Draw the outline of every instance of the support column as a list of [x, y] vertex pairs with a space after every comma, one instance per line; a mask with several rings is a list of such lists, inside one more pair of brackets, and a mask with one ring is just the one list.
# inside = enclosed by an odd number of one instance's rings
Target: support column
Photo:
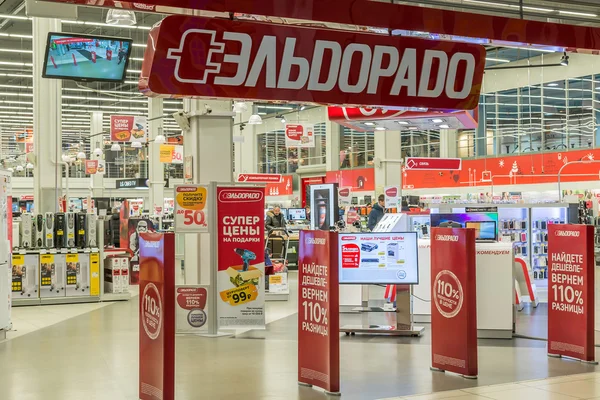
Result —
[[[184, 132], [184, 156], [193, 156], [193, 174], [192, 183], [201, 184], [207, 184], [213, 181], [224, 183], [233, 182], [233, 159], [232, 155], [233, 143], [233, 118], [235, 114], [231, 112], [231, 102], [225, 101], [190, 100], [184, 99], [184, 109], [190, 116], [190, 129]], [[210, 259], [210, 239], [208, 234], [185, 234], [185, 284], [210, 284], [210, 276], [212, 267]]]
[[326, 125], [326, 171], [338, 171], [340, 166], [339, 154], [340, 152], [340, 137], [342, 133], [342, 129], [341, 125], [327, 120]]
[[401, 154], [401, 132], [397, 131], [375, 131], [374, 136], [375, 158], [375, 196], [382, 194], [385, 186], [397, 186], [402, 187]]
[[61, 162], [62, 144], [62, 125], [61, 121], [62, 99], [62, 81], [57, 79], [45, 79], [41, 78], [48, 32], [61, 32], [61, 22], [57, 19], [40, 18], [34, 17], [32, 21], [33, 33], [32, 45], [33, 49], [33, 115], [34, 153], [36, 157], [34, 179], [34, 207], [36, 213], [55, 212], [59, 210], [58, 196], [62, 195], [62, 166]]
[[[240, 173], [253, 173], [257, 172], [258, 157], [257, 156], [257, 136], [255, 130], [257, 125], [249, 125], [247, 122], [252, 114], [253, 104], [246, 102], [248, 110], [242, 113], [236, 115], [234, 119], [235, 123], [233, 130], [233, 134], [236, 138], [236, 142], [234, 143], [235, 151], [235, 155], [234, 166], [235, 176]], [[245, 126], [241, 129], [241, 122]]]
[[[101, 160], [104, 158], [104, 154], [97, 155], [95, 151], [98, 147], [104, 152], [104, 139], [102, 134], [103, 128], [103, 112], [93, 112], [91, 115], [91, 129], [90, 150], [90, 160]], [[96, 174], [91, 175], [91, 192], [93, 197], [103, 197], [104, 187], [103, 174], [96, 173]]]
[[[163, 118], [148, 121], [148, 134], [150, 142], [148, 148], [148, 167], [149, 189], [149, 210], [151, 214], [154, 214], [155, 207], [164, 207], [164, 165], [159, 162], [159, 155], [160, 145], [153, 141], [157, 135], [161, 134], [163, 129]], [[148, 118], [152, 119], [163, 115], [163, 99], [159, 98], [148, 98]]]
[[440, 129], [440, 158], [456, 158], [458, 153], [457, 144], [458, 139], [457, 130], [451, 129]]

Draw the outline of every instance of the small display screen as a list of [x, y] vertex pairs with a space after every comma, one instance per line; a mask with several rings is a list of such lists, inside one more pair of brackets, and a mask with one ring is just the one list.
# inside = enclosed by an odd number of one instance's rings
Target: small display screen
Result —
[[476, 233], [476, 240], [493, 241], [497, 239], [496, 230], [496, 221], [473, 221], [466, 223], [466, 228], [471, 228], [475, 229]]
[[43, 69], [43, 78], [67, 79], [83, 81], [97, 81], [120, 82], [124, 81], [131, 51], [132, 39], [62, 33], [49, 33]]
[[306, 220], [306, 212], [304, 208], [291, 208], [288, 210], [289, 220], [296, 220], [294, 221], [301, 220]]

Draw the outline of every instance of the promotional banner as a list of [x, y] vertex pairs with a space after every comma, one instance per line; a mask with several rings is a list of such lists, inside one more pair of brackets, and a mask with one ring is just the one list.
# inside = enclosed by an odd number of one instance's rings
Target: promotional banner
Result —
[[340, 358], [339, 351], [339, 300], [338, 259], [336, 248], [338, 237], [337, 233], [325, 231], [313, 231], [301, 230], [300, 234], [298, 263], [299, 267], [298, 310], [298, 382], [320, 387], [329, 392], [336, 393], [340, 391], [339, 367]]
[[25, 144], [25, 153], [33, 153], [34, 151], [34, 143], [32, 142], [28, 142], [26, 143]]
[[282, 174], [275, 174], [253, 173], [240, 173], [237, 178], [237, 182], [256, 183], [281, 183], [282, 179]]
[[146, 233], [140, 234], [140, 256], [141, 270], [140, 274], [139, 319], [139, 399], [144, 400], [154, 400], [158, 399], [175, 400], [175, 235], [171, 233]]
[[459, 158], [429, 158], [407, 157], [404, 166], [405, 170], [460, 170], [462, 160]]
[[281, 175], [281, 181], [276, 183], [267, 183], [265, 188], [265, 192], [266, 196], [288, 196], [293, 194], [293, 175]]
[[174, 223], [176, 232], [181, 233], [193, 233], [208, 232], [208, 218], [207, 195], [208, 191], [207, 187], [199, 185], [177, 185], [175, 188], [175, 219]]
[[400, 210], [401, 206], [400, 189], [396, 186], [389, 186], [384, 188], [385, 208], [396, 208]]
[[310, 221], [312, 229], [327, 230], [336, 225], [336, 223], [339, 219], [338, 192], [338, 186], [334, 183], [328, 183], [330, 184], [314, 185], [310, 185], [310, 203], [312, 206], [311, 210]]
[[310, 124], [286, 124], [285, 127], [286, 142], [286, 147], [310, 148], [314, 148], [315, 146], [314, 125]]
[[485, 62], [485, 49], [482, 45], [396, 36], [391, 36], [308, 28], [177, 15], [166, 17], [150, 31], [139, 83], [140, 91], [148, 96], [169, 95], [220, 98], [242, 98], [250, 100], [276, 100], [337, 105], [347, 104], [470, 110], [478, 105]]
[[431, 328], [432, 368], [444, 371], [448, 371], [471, 377], [478, 376], [477, 345], [476, 271], [475, 229], [432, 228], [431, 237]]
[[193, 156], [189, 155], [191, 156], [188, 156], [184, 157], [184, 179], [189, 180], [193, 179]]
[[360, 168], [358, 169], [351, 169], [335, 171], [327, 171], [326, 176], [325, 183], [338, 183], [340, 187], [346, 187], [351, 188], [351, 190], [355, 192], [364, 191], [375, 191], [375, 168]]
[[594, 271], [595, 267], [594, 248], [594, 225], [576, 225], [548, 224], [548, 259], [549, 265], [548, 286], [548, 354], [555, 356], [565, 356], [587, 361], [595, 361], [594, 331], [595, 317], [595, 291], [594, 286], [595, 278]]
[[104, 175], [106, 171], [106, 165], [104, 160], [100, 159], [98, 159], [97, 162], [97, 171], [96, 173], [100, 175]]
[[350, 188], [342, 188], [338, 189], [338, 197], [339, 205], [342, 206], [349, 206], [351, 205], [351, 201], [352, 193]]
[[159, 160], [161, 163], [180, 164], [184, 164], [183, 149], [183, 145], [177, 145], [161, 144], [159, 150]]
[[264, 303], [265, 297], [264, 264], [264, 210], [265, 206], [264, 195], [264, 187], [218, 187], [216, 195], [217, 201], [217, 216], [218, 265], [217, 282], [218, 298], [217, 312], [220, 328], [224, 329], [247, 328], [265, 328], [265, 320]]
[[209, 309], [207, 305], [208, 297], [207, 287], [195, 285], [178, 285], [176, 288], [176, 300], [175, 304], [176, 322], [176, 333], [185, 333], [189, 334], [204, 333], [208, 332], [207, 325], [208, 316], [207, 315]]
[[97, 173], [98, 171], [98, 160], [85, 160], [85, 171], [86, 175], [92, 175]]
[[115, 115], [111, 115], [110, 120], [110, 133], [112, 142], [135, 142], [146, 143], [147, 139], [147, 118], [143, 116]]

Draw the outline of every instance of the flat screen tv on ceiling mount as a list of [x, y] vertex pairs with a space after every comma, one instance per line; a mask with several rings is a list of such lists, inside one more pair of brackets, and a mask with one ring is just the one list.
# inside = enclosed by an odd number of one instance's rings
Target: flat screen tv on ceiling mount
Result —
[[132, 39], [91, 35], [49, 32], [48, 36], [42, 76], [45, 78], [64, 79], [87, 82], [99, 81], [104, 82], [124, 82], [132, 47]]

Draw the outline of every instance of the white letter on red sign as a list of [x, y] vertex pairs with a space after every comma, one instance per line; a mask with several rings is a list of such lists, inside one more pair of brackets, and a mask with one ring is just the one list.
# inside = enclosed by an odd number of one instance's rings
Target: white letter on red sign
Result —
[[[339, 86], [341, 91], [347, 93], [360, 93], [364, 91], [369, 78], [369, 72], [372, 54], [369, 46], [367, 45], [355, 43], [348, 45], [344, 51], [339, 79]], [[349, 82], [349, 73], [351, 68], [358, 65], [352, 62], [353, 55], [357, 52], [362, 53], [359, 74], [359, 78], [356, 84], [352, 85]]]
[[223, 37], [224, 40], [236, 41], [240, 42], [241, 46], [240, 55], [225, 54], [222, 62], [226, 63], [238, 64], [237, 74], [233, 77], [215, 77], [214, 83], [218, 85], [241, 86], [244, 82], [247, 74], [251, 47], [252, 47], [252, 38], [247, 34], [231, 32], [224, 32]]
[[[296, 42], [296, 38], [286, 38], [283, 56], [280, 69], [280, 73], [278, 83], [278, 88], [283, 89], [301, 89], [307, 82], [309, 71], [309, 63], [305, 58], [299, 57], [294, 57], [294, 53]], [[290, 81], [291, 65], [297, 65], [299, 69], [298, 77], [296, 81]]]
[[[464, 99], [469, 95], [472, 87], [475, 65], [475, 59], [473, 55], [469, 53], [456, 53], [451, 58], [448, 70], [448, 78], [446, 84], [446, 92], [449, 98], [456, 99]], [[458, 93], [455, 89], [455, 84], [457, 72], [457, 68], [460, 61], [466, 61], [466, 67], [464, 83], [462, 88]]]
[[[383, 46], [377, 45], [374, 50], [373, 57], [367, 93], [369, 94], [373, 94], [377, 93], [378, 86], [380, 77], [388, 77], [393, 75], [396, 71], [399, 61], [399, 56], [397, 48], [390, 46]], [[385, 54], [389, 55], [389, 61], [388, 65], [384, 70], [382, 67], [383, 57]]]
[[[336, 42], [317, 40], [315, 44], [309, 81], [308, 86], [308, 90], [315, 91], [329, 91], [334, 88], [338, 78], [342, 53], [340, 44]], [[324, 54], [325, 50], [331, 50], [331, 63], [329, 67], [329, 72], [327, 76], [327, 80], [323, 83], [319, 82]]]
[[266, 65], [265, 77], [266, 79], [266, 87], [271, 88], [276, 88], [276, 75], [277, 71], [276, 66], [276, 36], [264, 36], [257, 53], [245, 85], [249, 87], [255, 87], [258, 79], [263, 69], [263, 66]]
[[[445, 86], [445, 81], [448, 65], [448, 58], [446, 52], [435, 50], [426, 50], [423, 63], [422, 73], [420, 78], [419, 91], [418, 97], [438, 98], [442, 93]], [[436, 58], [439, 62], [437, 77], [435, 81], [435, 85], [433, 89], [429, 89], [429, 85], [431, 77], [431, 72], [433, 61]]]
[[408, 96], [416, 96], [417, 92], [417, 76], [416, 53], [416, 49], [408, 48], [404, 50], [402, 58], [390, 94], [393, 95], [398, 95], [402, 87], [406, 86]]

